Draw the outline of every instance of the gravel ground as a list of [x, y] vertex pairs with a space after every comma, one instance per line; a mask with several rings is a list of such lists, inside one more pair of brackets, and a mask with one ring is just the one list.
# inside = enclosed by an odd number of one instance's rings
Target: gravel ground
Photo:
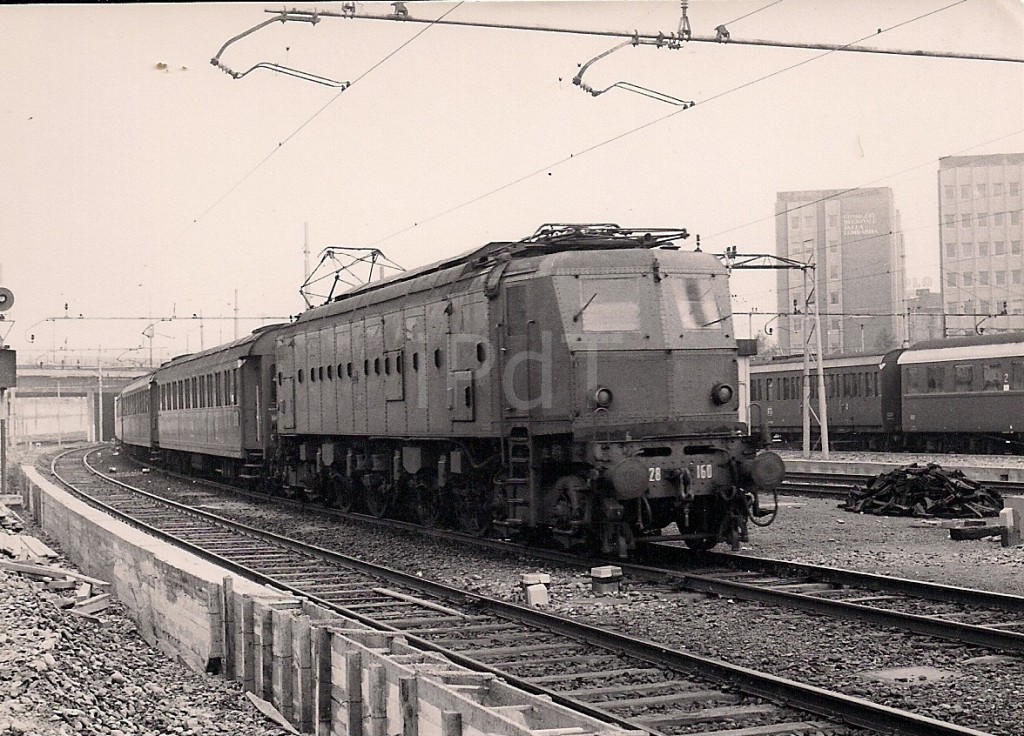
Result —
[[59, 608], [60, 598], [21, 576], [0, 570], [0, 736], [49, 736], [71, 734], [100, 734], [107, 736], [178, 734], [252, 734], [278, 736], [287, 732], [269, 725], [234, 683], [194, 672], [145, 643], [118, 603], [99, 614], [103, 625], [75, 616]]
[[[97, 615], [101, 624], [74, 615], [61, 608], [58, 592], [46, 590], [42, 583], [0, 569], [0, 736], [51, 736], [77, 734], [112, 736], [207, 735], [282, 736], [287, 732], [269, 723], [255, 708], [235, 683], [195, 672], [144, 642], [118, 601]], [[58, 552], [59, 544], [28, 523], [25, 533], [41, 539]], [[58, 566], [74, 569], [66, 560], [59, 560]]]
[[[619, 595], [596, 597], [590, 593], [589, 575], [579, 569], [540, 562], [528, 554], [504, 554], [480, 551], [414, 534], [329, 519], [315, 512], [281, 512], [265, 506], [254, 511], [241, 501], [225, 500], [209, 503], [215, 513], [245, 521], [266, 520], [266, 526], [342, 552], [489, 595], [519, 600], [519, 578], [527, 572], [547, 572], [552, 576], [550, 609], [697, 653], [872, 700], [1002, 736], [1021, 736], [1024, 719], [1024, 676], [1014, 660], [999, 657], [997, 652], [956, 647], [927, 638], [743, 602], [672, 594], [665, 590], [627, 581]], [[751, 529], [751, 539], [741, 552], [1024, 595], [1024, 547], [1002, 548], [996, 540], [951, 542], [947, 530], [912, 519], [858, 515], [838, 509], [836, 500], [785, 498], [777, 522], [767, 529]], [[172, 492], [185, 501], [199, 486], [127, 473], [127, 467], [118, 474], [122, 480]], [[873, 678], [872, 671], [907, 667], [933, 667], [941, 672], [889, 681]], [[194, 676], [223, 688], [228, 686], [210, 678]], [[132, 682], [131, 668], [121, 668]]]

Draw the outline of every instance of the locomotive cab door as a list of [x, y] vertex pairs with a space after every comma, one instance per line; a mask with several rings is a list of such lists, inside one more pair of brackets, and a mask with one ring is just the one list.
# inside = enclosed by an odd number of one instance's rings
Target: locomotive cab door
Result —
[[278, 389], [278, 412], [279, 430], [286, 432], [293, 432], [295, 429], [295, 401], [294, 378], [291, 376], [281, 376], [281, 384]]

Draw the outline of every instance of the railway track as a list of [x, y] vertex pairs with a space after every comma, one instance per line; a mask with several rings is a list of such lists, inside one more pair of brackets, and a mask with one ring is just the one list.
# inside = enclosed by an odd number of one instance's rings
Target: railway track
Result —
[[441, 652], [467, 667], [495, 673], [530, 691], [549, 695], [553, 700], [611, 722], [657, 734], [848, 734], [862, 728], [884, 733], [980, 736], [981, 732], [656, 644], [533, 609], [456, 589], [248, 527], [141, 492], [89, 468], [78, 451], [55, 459], [52, 472], [63, 484], [116, 515], [240, 573], [312, 599], [381, 630], [404, 632], [417, 646]]
[[[684, 548], [653, 540], [642, 546], [641, 555], [649, 564], [631, 564], [616, 560], [634, 583], [645, 581], [656, 589], [671, 593], [686, 591], [751, 602], [892, 628], [941, 640], [1017, 654], [1024, 654], [1024, 598], [998, 593], [753, 556], [710, 552], [698, 554]], [[526, 548], [508, 541], [481, 538], [443, 529], [426, 529], [417, 524], [325, 509], [325, 513], [370, 524], [402, 528], [419, 534], [503, 552], [525, 552], [540, 559], [585, 570], [596, 565], [607, 564], [607, 560], [587, 559], [550, 549]], [[216, 488], [265, 501], [267, 497], [216, 484]], [[309, 504], [285, 499], [274, 500], [299, 509]]]

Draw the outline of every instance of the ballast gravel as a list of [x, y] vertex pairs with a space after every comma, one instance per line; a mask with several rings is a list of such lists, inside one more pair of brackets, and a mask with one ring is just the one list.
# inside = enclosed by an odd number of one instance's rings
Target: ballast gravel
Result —
[[[408, 532], [330, 518], [312, 508], [305, 512], [224, 499], [208, 510], [364, 559], [486, 595], [521, 601], [520, 576], [541, 571], [551, 576], [549, 610], [699, 654], [852, 695], [999, 736], [1024, 735], [1024, 673], [1021, 660], [983, 649], [967, 649], [933, 639], [751, 603], [689, 594], [626, 579], [618, 595], [595, 596], [591, 591], [588, 571], [538, 560], [527, 553], [509, 554], [485, 551]], [[751, 528], [749, 542], [738, 552], [1024, 595], [1024, 547], [1000, 547], [998, 539], [953, 542], [945, 528], [919, 520], [853, 514], [839, 509], [835, 500], [784, 497], [777, 521], [766, 529]], [[246, 712], [235, 685], [174, 667], [171, 673], [149, 676], [157, 665], [148, 657], [125, 659], [122, 650], [144, 645], [126, 621], [100, 650], [116, 652], [116, 669], [130, 684], [150, 678], [166, 691], [153, 707], [135, 709], [148, 714], [165, 706], [175, 717], [165, 721], [188, 727], [189, 706], [169, 700], [179, 694], [181, 680], [210, 683], [200, 700], [205, 713], [220, 713], [232, 727], [221, 731], [203, 725], [203, 733], [280, 733], [259, 723], [257, 714]], [[41, 718], [42, 725], [55, 730], [22, 731], [49, 736], [68, 722], [54, 710], [48, 690], [40, 702], [22, 700], [33, 688], [25, 688], [15, 701], [21, 709], [10, 718]], [[173, 495], [184, 501], [200, 491], [194, 483], [137, 475], [125, 468], [119, 479]], [[68, 638], [70, 651], [84, 647], [92, 635], [82, 623], [61, 621], [45, 624]], [[103, 678], [85, 678], [72, 689], [97, 701], [116, 690], [105, 669]], [[0, 595], [41, 595], [17, 577], [0, 575]], [[132, 730], [116, 724], [124, 733], [191, 733], [187, 731]], [[0, 705], [0, 736], [9, 713]], [[0, 702], [8, 684], [0, 673]], [[252, 720], [242, 726], [241, 712]]]
[[116, 603], [99, 615], [101, 623], [77, 617], [60, 607], [60, 597], [19, 575], [0, 570], [0, 736], [49, 736], [75, 734], [101, 734], [105, 736], [209, 735], [252, 734], [278, 736], [287, 733], [269, 723], [258, 713], [235, 683], [193, 671], [145, 643], [120, 605]]

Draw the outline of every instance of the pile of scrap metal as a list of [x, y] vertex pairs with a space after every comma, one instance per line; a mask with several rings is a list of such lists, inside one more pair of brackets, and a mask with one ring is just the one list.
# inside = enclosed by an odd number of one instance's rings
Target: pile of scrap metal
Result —
[[973, 517], [980, 518], [997, 516], [1004, 505], [999, 493], [969, 479], [959, 470], [945, 470], [937, 464], [919, 465], [915, 463], [877, 476], [865, 488], [855, 487], [840, 507], [849, 511], [879, 515], [954, 518]]

